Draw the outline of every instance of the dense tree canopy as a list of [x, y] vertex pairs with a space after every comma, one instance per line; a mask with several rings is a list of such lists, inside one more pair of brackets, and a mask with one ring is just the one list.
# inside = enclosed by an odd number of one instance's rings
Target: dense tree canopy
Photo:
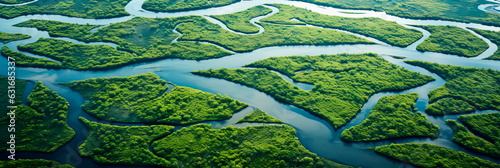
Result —
[[[490, 40], [498, 46], [500, 46], [500, 32], [498, 31], [483, 30], [479, 29], [471, 29], [478, 33], [484, 36]], [[496, 60], [500, 60], [500, 48], [498, 48], [496, 52], [491, 56], [484, 59]]]
[[[258, 61], [247, 65], [251, 67], [259, 67], [256, 69], [228, 69], [224, 68], [216, 70], [197, 71], [193, 72], [195, 74], [224, 79], [252, 87], [268, 94], [280, 101], [289, 103], [305, 109], [310, 112], [328, 121], [334, 128], [338, 128], [346, 123], [357, 114], [361, 107], [373, 93], [387, 91], [402, 90], [422, 85], [430, 81], [434, 80], [432, 77], [409, 71], [403, 68], [390, 63], [374, 54], [369, 53], [367, 54], [350, 54], [307, 56], [274, 57]], [[280, 75], [268, 70], [275, 70], [284, 74], [296, 81], [314, 84], [312, 91], [305, 91], [286, 81]], [[311, 70], [309, 71], [299, 71], [301, 70]]]
[[32, 36], [28, 35], [19, 33], [8, 33], [0, 32], [0, 43], [4, 43], [4, 44], [14, 41], [26, 39], [30, 38]]
[[[16, 146], [16, 151], [27, 151], [48, 152], [52, 152], [69, 141], [75, 134], [74, 130], [67, 125], [67, 117], [69, 110], [69, 103], [63, 98], [58, 95], [53, 91], [44, 86], [40, 81], [37, 84], [28, 98], [28, 106], [22, 105], [18, 105], [15, 111], [16, 117], [15, 115], [16, 124], [15, 128]], [[2, 118], [3, 121], [0, 122], [3, 128], [7, 123], [6, 118]], [[7, 134], [2, 134], [2, 139], [6, 138]], [[5, 149], [6, 146], [1, 145], [0, 149]]]
[[33, 167], [42, 168], [72, 168], [74, 167], [68, 164], [61, 164], [55, 161], [42, 159], [18, 159], [16, 160], [4, 161], [0, 161], [0, 167], [7, 168], [12, 167], [19, 168], [35, 168]]
[[63, 84], [83, 94], [84, 98], [90, 100], [83, 105], [84, 110], [99, 118], [112, 121], [127, 122], [166, 123], [171, 124], [187, 124], [210, 120], [222, 120], [230, 118], [232, 114], [247, 106], [247, 105], [239, 101], [232, 99], [228, 96], [216, 95], [187, 87], [177, 86], [167, 92], [168, 85], [166, 81], [159, 78], [156, 74], [150, 73], [129, 77], [95, 78]]
[[407, 143], [403, 144], [395, 144], [380, 146], [375, 148], [375, 151], [382, 154], [397, 160], [403, 161], [419, 167], [430, 168], [438, 167], [455, 168], [462, 168], [479, 167], [490, 168], [499, 167], [500, 165], [494, 163], [490, 161], [481, 159], [463, 152], [457, 151], [450, 149], [430, 144]]
[[381, 140], [393, 138], [410, 137], [437, 137], [439, 132], [439, 127], [428, 121], [425, 116], [420, 113], [415, 113], [412, 111], [415, 105], [415, 102], [419, 96], [415, 93], [382, 97], [374, 108], [363, 122], [357, 125], [343, 131], [341, 135], [341, 140], [352, 141], [368, 141]]
[[446, 120], [446, 123], [452, 128], [453, 132], [453, 136], [452, 140], [457, 143], [460, 144], [473, 151], [491, 156], [493, 157], [500, 158], [500, 141], [498, 141], [490, 142], [480, 137], [479, 137], [468, 131], [468, 129], [462, 125], [457, 123], [455, 120]]
[[[391, 45], [403, 47], [411, 44], [423, 36], [422, 33], [416, 30], [403, 27], [395, 22], [388, 21], [378, 18], [370, 17], [356, 18], [333, 16], [316, 13], [306, 9], [288, 5], [280, 4], [271, 4], [281, 10], [276, 14], [261, 20], [262, 21], [280, 24], [290, 24], [297, 25], [308, 24], [330, 28], [346, 30], [352, 32], [357, 33], [378, 39]], [[300, 21], [295, 21], [291, 19], [295, 19]]]
[[226, 127], [221, 129], [212, 129], [210, 125], [204, 124], [200, 124], [189, 127], [183, 128], [153, 143], [153, 151], [160, 156], [172, 161], [172, 164], [184, 167], [279, 167], [287, 168], [288, 167], [348, 167], [343, 165], [324, 159], [304, 148], [297, 139], [295, 131], [292, 127], [284, 125], [252, 126], [241, 128]]
[[87, 156], [93, 158], [96, 162], [104, 164], [138, 165], [158, 166], [167, 167], [172, 167], [171, 163], [165, 159], [157, 156], [149, 150], [149, 148], [153, 141], [171, 133], [174, 127], [172, 126], [161, 125], [143, 126], [117, 126], [104, 124], [96, 122], [92, 122], [80, 116], [80, 119], [86, 126], [89, 130], [89, 135], [83, 144], [79, 148], [79, 153], [83, 156]]
[[247, 115], [243, 118], [241, 119], [237, 122], [235, 123], [242, 123], [246, 122], [255, 123], [284, 123], [284, 122], [260, 110], [255, 110], [255, 111]]
[[440, 106], [447, 105], [444, 107], [437, 108], [449, 109], [454, 107], [445, 107], [449, 105], [454, 105], [454, 103], [439, 103], [439, 100], [449, 97], [458, 100], [462, 100], [480, 110], [500, 110], [500, 71], [489, 69], [478, 68], [449, 65], [443, 65], [429, 62], [412, 60], [413, 61], [404, 61], [410, 64], [422, 67], [440, 76], [447, 82], [442, 86], [429, 92], [429, 100], [431, 103], [430, 108], [436, 108], [436, 106]]
[[191, 10], [208, 8], [213, 7], [223, 6], [238, 2], [241, 0], [213, 0], [209, 1], [201, 0], [148, 0], [144, 2], [142, 6], [144, 9], [159, 12], [167, 12], [184, 11]]
[[418, 26], [427, 30], [432, 33], [429, 38], [425, 39], [425, 41], [417, 46], [417, 50], [422, 51], [428, 51], [444, 53], [449, 54], [453, 54], [461, 56], [471, 57], [476, 56], [482, 53], [488, 49], [488, 45], [485, 41], [468, 31], [458, 27], [454, 26], [429, 26]]

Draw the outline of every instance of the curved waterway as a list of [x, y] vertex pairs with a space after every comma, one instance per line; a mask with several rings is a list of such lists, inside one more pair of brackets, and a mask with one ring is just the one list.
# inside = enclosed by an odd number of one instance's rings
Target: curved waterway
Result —
[[[499, 62], [479, 59], [489, 56], [496, 50], [497, 46], [478, 34], [474, 34], [486, 41], [490, 46], [488, 50], [475, 58], [468, 58], [445, 54], [430, 52], [419, 52], [415, 50], [416, 46], [429, 37], [430, 33], [420, 28], [410, 25], [451, 25], [460, 27], [465, 29], [472, 28], [500, 31], [499, 27], [489, 26], [472, 23], [464, 23], [448, 21], [407, 19], [388, 15], [383, 12], [378, 12], [363, 10], [351, 10], [332, 8], [301, 2], [275, 0], [270, 3], [283, 3], [305, 8], [323, 14], [347, 17], [376, 17], [395, 22], [409, 28], [415, 29], [422, 32], [425, 36], [406, 48], [390, 46], [384, 43], [356, 45], [311, 46], [287, 46], [267, 47], [244, 53], [235, 53], [230, 56], [215, 59], [200, 61], [169, 59], [130, 65], [111, 70], [97, 71], [51, 70], [39, 68], [16, 68], [17, 78], [35, 81], [42, 81], [46, 86], [55, 91], [70, 102], [70, 112], [68, 118], [69, 125], [77, 134], [71, 141], [52, 153], [18, 152], [18, 158], [42, 158], [49, 159], [79, 167], [124, 167], [120, 166], [99, 165], [89, 158], [78, 156], [78, 147], [88, 135], [88, 131], [77, 118], [81, 116], [93, 121], [117, 125], [143, 125], [102, 121], [84, 112], [81, 107], [85, 99], [78, 93], [57, 83], [101, 77], [111, 77], [116, 76], [123, 77], [151, 72], [157, 73], [160, 77], [177, 85], [190, 87], [212, 93], [226, 94], [250, 105], [227, 120], [205, 122], [213, 125], [214, 129], [232, 125], [240, 127], [256, 124], [233, 124], [238, 120], [255, 109], [262, 110], [294, 127], [297, 131], [300, 142], [309, 150], [333, 161], [350, 165], [364, 167], [413, 167], [410, 165], [390, 159], [365, 148], [393, 143], [422, 142], [438, 145], [459, 151], [463, 151], [478, 157], [500, 163], [500, 160], [473, 153], [456, 144], [451, 141], [452, 134], [451, 129], [445, 124], [444, 119], [456, 119], [459, 115], [450, 115], [442, 117], [429, 116], [424, 113], [429, 121], [440, 127], [440, 134], [438, 138], [408, 138], [371, 142], [348, 143], [340, 140], [340, 134], [343, 130], [361, 123], [366, 117], [379, 99], [384, 96], [417, 92], [419, 96], [416, 107], [422, 112], [428, 104], [427, 92], [443, 85], [445, 81], [438, 76], [424, 69], [406, 64], [402, 61], [415, 59], [434, 62], [443, 64], [495, 69], [500, 70]], [[418, 87], [398, 92], [383, 92], [374, 94], [363, 106], [359, 114], [345, 126], [336, 131], [326, 122], [297, 107], [279, 102], [270, 96], [254, 89], [224, 80], [193, 75], [190, 71], [223, 68], [240, 68], [245, 65], [261, 59], [280, 56], [333, 54], [346, 53], [366, 53], [375, 52], [388, 61], [404, 68], [427, 75], [433, 76], [436, 80]], [[262, 0], [250, 1], [243, 1], [226, 6], [192, 11], [167, 13], [157, 13], [144, 10], [141, 6], [145, 0], [132, 0], [125, 8], [131, 16], [108, 19], [85, 19], [54, 15], [33, 15], [23, 16], [12, 19], [0, 19], [1, 24], [0, 31], [10, 33], [19, 33], [30, 34], [32, 38], [6, 44], [10, 48], [16, 50], [16, 46], [32, 43], [41, 37], [49, 38], [48, 33], [31, 28], [19, 28], [12, 25], [31, 19], [53, 20], [71, 23], [105, 25], [128, 20], [136, 16], [147, 17], [173, 17], [189, 15], [199, 15], [203, 16], [227, 14], [245, 10], [254, 6], [265, 4], [271, 2]], [[286, 80], [306, 90], [312, 89], [311, 85], [295, 82], [286, 76], [279, 74]], [[269, 14], [252, 19], [251, 23], [260, 27], [259, 33], [266, 30], [255, 23]], [[23, 98], [26, 103], [26, 97], [33, 87], [33, 83], [29, 83]], [[108, 45], [116, 47], [114, 43], [89, 43], [95, 45]], [[66, 38], [58, 38], [81, 44], [89, 44]], [[0, 64], [6, 65], [6, 58], [0, 57]], [[404, 59], [394, 59], [391, 55], [407, 57]], [[0, 73], [6, 77], [6, 69], [2, 68]], [[478, 111], [475, 113], [490, 113], [498, 111]], [[223, 23], [213, 21], [228, 30]], [[272, 14], [276, 13], [276, 8], [270, 6], [273, 10]]]

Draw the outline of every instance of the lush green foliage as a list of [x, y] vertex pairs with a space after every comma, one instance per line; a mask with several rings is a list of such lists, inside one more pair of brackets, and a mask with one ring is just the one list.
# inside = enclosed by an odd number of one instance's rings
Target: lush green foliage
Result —
[[332, 162], [320, 157], [304, 148], [298, 140], [294, 129], [289, 126], [284, 125], [254, 126], [239, 128], [227, 127], [220, 129], [212, 129], [210, 125], [204, 124], [199, 124], [193, 126], [181, 129], [153, 143], [153, 151], [160, 156], [172, 161], [173, 164], [182, 167], [284, 167], [347, 167], [336, 163]]
[[[190, 22], [204, 18], [193, 16], [186, 16], [188, 17], [168, 18], [142, 18], [138, 17], [127, 21], [113, 24], [99, 29], [95, 32], [89, 31], [97, 25], [84, 25], [54, 21], [40, 20], [31, 20], [15, 25], [25, 27], [34, 27], [38, 29], [48, 31], [51, 36], [63, 37], [67, 37], [86, 42], [112, 42], [119, 45], [117, 50], [109, 46], [100, 45], [96, 46], [82, 45], [59, 40], [49, 39], [42, 39], [36, 43], [27, 45], [32, 47], [21, 46], [20, 48], [39, 54], [58, 59], [66, 58], [62, 67], [79, 70], [94, 69], [106, 69], [121, 66], [132, 63], [159, 59], [164, 58], [177, 58], [194, 60], [198, 60], [222, 57], [232, 54], [231, 53], [213, 45], [205, 44], [197, 42], [171, 42], [180, 35], [172, 31], [175, 26], [183, 22]], [[48, 67], [39, 64], [27, 63], [23, 63], [19, 65], [25, 66]], [[66, 47], [65, 51], [54, 52], [62, 49], [62, 46]], [[92, 52], [96, 51], [100, 51], [95, 54]], [[52, 46], [56, 45], [61, 47]]]
[[251, 123], [284, 123], [284, 122], [260, 110], [255, 110], [255, 111], [247, 115], [243, 118], [241, 119], [237, 122], [236, 123], [250, 122]]
[[491, 113], [489, 114], [479, 114], [460, 116], [458, 119], [472, 131], [482, 137], [492, 142], [500, 142], [500, 113]]
[[159, 12], [165, 12], [184, 11], [197, 9], [201, 9], [213, 7], [223, 6], [238, 2], [239, 0], [214, 0], [210, 1], [200, 0], [148, 0], [143, 3], [142, 8], [148, 10]]
[[[40, 38], [37, 42], [25, 45], [18, 45], [19, 50], [30, 52], [45, 56], [60, 61], [62, 68], [68, 68], [80, 70], [95, 69], [103, 69], [121, 66], [121, 65], [141, 59], [136, 55], [125, 51], [121, 51], [106, 45], [88, 45], [78, 44], [62, 40], [47, 38]], [[47, 67], [45, 66], [34, 63], [20, 64], [24, 66], [38, 66]]]
[[236, 31], [247, 33], [255, 33], [259, 32], [260, 28], [256, 26], [251, 23], [250, 24], [250, 20], [256, 17], [268, 14], [272, 12], [272, 10], [266, 7], [262, 6], [256, 6], [254, 7], [253, 7], [243, 11], [230, 14], [222, 15], [214, 15], [210, 16], [213, 17], [219, 20], [225, 24], [228, 28], [233, 30]]
[[302, 1], [309, 2], [329, 6], [353, 9], [364, 9], [382, 11], [392, 15], [409, 18], [444, 20], [451, 20], [465, 22], [474, 22], [500, 26], [500, 15], [483, 11], [478, 9], [478, 6], [482, 4], [490, 4], [492, 3], [485, 0], [459, 0], [461, 1], [453, 0], [400, 0], [396, 1], [374, 0], [299, 0]]
[[368, 141], [381, 140], [393, 138], [410, 137], [437, 137], [439, 133], [439, 127], [428, 121], [425, 116], [420, 113], [416, 113], [412, 112], [418, 96], [415, 92], [410, 94], [388, 96], [382, 97], [374, 108], [369, 114], [367, 118], [360, 124], [343, 131], [341, 135], [341, 140], [352, 141]]
[[[266, 93], [281, 101], [295, 105], [304, 109], [328, 121], [334, 128], [338, 128], [346, 123], [355, 116], [362, 106], [373, 93], [384, 91], [402, 90], [421, 85], [433, 80], [432, 77], [419, 74], [405, 69], [392, 64], [374, 54], [347, 54], [312, 56], [302, 56], [276, 57], [258, 61], [247, 66], [254, 67], [261, 67], [269, 69], [225, 69], [198, 71], [192, 73], [206, 76], [220, 78], [249, 86]], [[312, 91], [301, 90], [296, 86], [286, 81], [277, 74], [268, 70], [276, 70], [290, 77], [296, 81], [314, 84]], [[310, 71], [296, 72], [300, 70], [312, 70]]]
[[171, 90], [167, 92], [167, 88], [166, 81], [161, 79], [156, 75], [151, 73], [128, 77], [96, 78], [63, 84], [83, 94], [86, 99], [90, 100], [83, 105], [84, 110], [102, 119], [124, 122], [138, 122], [180, 124], [187, 124], [210, 120], [222, 120], [230, 118], [233, 113], [247, 106], [247, 105], [231, 98], [227, 96], [217, 95], [186, 87], [176, 86]]
[[109, 18], [114, 17], [125, 16], [130, 15], [125, 11], [124, 6], [131, 0], [53, 0], [49, 1], [41, 0], [36, 2], [25, 5], [19, 6], [0, 6], [0, 17], [5, 18], [12, 18], [17, 17], [22, 15], [37, 14], [56, 14], [76, 17], [87, 18]]
[[[74, 130], [69, 127], [67, 123], [67, 117], [69, 109], [69, 103], [63, 98], [58, 95], [53, 91], [44, 86], [41, 82], [39, 82], [28, 97], [28, 103], [29, 107], [24, 105], [18, 105], [15, 112], [16, 114], [16, 128], [15, 136], [16, 138], [16, 150], [21, 151], [29, 151], [52, 152], [70, 140], [75, 134]], [[2, 125], [7, 123], [6, 118], [3, 118]]]
[[[500, 32], [496, 31], [485, 30], [477, 29], [471, 29], [473, 30], [479, 34], [489, 39], [490, 40], [498, 46], [500, 46]], [[500, 47], [493, 55], [484, 59], [496, 60], [500, 60]]]
[[[441, 98], [451, 97], [465, 101], [479, 110], [500, 110], [500, 71], [489, 69], [467, 67], [448, 65], [442, 65], [440, 64], [414, 60], [412, 61], [404, 61], [407, 63], [422, 67], [440, 76], [446, 81], [445, 85], [433, 90], [429, 94], [429, 102], [435, 102]], [[450, 103], [445, 105], [454, 105]], [[446, 107], [447, 109], [451, 109], [450, 107]]]
[[432, 168], [437, 167], [456, 168], [485, 167], [483, 168], [490, 167], [492, 168], [500, 166], [490, 161], [480, 159], [480, 158], [473, 156], [463, 152], [453, 150], [435, 145], [429, 144], [407, 143], [405, 144], [395, 144], [380, 146], [375, 148], [375, 151], [382, 154], [397, 160], [403, 161], [419, 167]]
[[89, 130], [89, 135], [83, 144], [79, 147], [79, 151], [82, 156], [92, 157], [96, 162], [104, 164], [140, 165], [162, 166], [163, 167], [170, 166], [168, 161], [163, 158], [157, 156], [150, 151], [149, 147], [153, 142], [155, 140], [171, 133], [174, 127], [172, 126], [161, 125], [143, 126], [117, 126], [88, 121], [87, 119], [80, 117], [79, 119], [84, 123]]
[[[306, 9], [282, 4], [272, 4], [272, 6], [278, 7], [280, 11], [276, 14], [261, 20], [262, 21], [270, 22], [280, 24], [308, 24], [331, 28], [346, 30], [375, 38], [392, 45], [399, 46], [408, 46], [423, 36], [421, 32], [413, 29], [406, 28], [394, 22], [386, 21], [379, 18], [353, 18], [334, 16], [327, 15], [316, 13]], [[290, 20], [293, 19], [298, 19], [300, 22]]]
[[26, 39], [30, 38], [32, 36], [28, 35], [19, 33], [8, 33], [0, 32], [0, 43], [4, 43], [4, 44], [14, 41]]
[[495, 141], [497, 142], [492, 143], [486, 140], [476, 136], [472, 133], [467, 130], [467, 128], [462, 125], [458, 124], [455, 120], [446, 120], [446, 123], [452, 128], [453, 132], [454, 135], [452, 139], [453, 141], [462, 145], [471, 150], [476, 152], [481, 153], [495, 157], [500, 158], [500, 141]]
[[371, 42], [356, 36], [332, 30], [312, 27], [302, 27], [272, 24], [268, 23], [258, 23], [266, 29], [263, 33], [255, 35], [242, 35], [233, 33], [222, 28], [219, 25], [211, 23], [207, 19], [203, 19], [198, 21], [185, 23], [179, 25], [178, 30], [183, 34], [180, 38], [180, 40], [187, 40], [206, 41], [218, 44], [234, 51], [241, 52], [251, 51], [263, 47], [285, 45], [323, 45], [346, 44], [358, 44], [363, 43], [368, 44], [373, 42]]
[[431, 104], [425, 109], [426, 113], [433, 115], [437, 115], [456, 114], [471, 113], [475, 111], [474, 107], [465, 101], [451, 97], [445, 97]]
[[472, 57], [480, 54], [485, 51], [489, 47], [487, 43], [480, 38], [476, 36], [468, 31], [458, 27], [454, 26], [417, 26], [423, 28], [427, 30], [431, 33], [430, 37], [423, 42], [417, 46], [417, 50], [422, 51], [428, 51], [459, 55], [460, 56]]
[[15, 160], [5, 161], [0, 161], [0, 167], [7, 168], [14, 168], [12, 167], [19, 168], [35, 168], [33, 167], [40, 168], [74, 168], [70, 165], [66, 164], [63, 165], [55, 161], [50, 160], [38, 159], [19, 159]]
[[38, 29], [39, 30], [48, 31], [49, 35], [55, 37], [68, 37], [79, 40], [84, 41], [85, 41], [86, 37], [87, 36], [91, 33], [90, 30], [99, 26], [100, 25], [80, 24], [68, 23], [56, 21], [32, 19], [27, 21], [16, 24], [13, 26], [22, 27], [33, 27]]
[[2, 56], [7, 57], [11, 57], [15, 59], [16, 61], [16, 66], [20, 66], [18, 67], [25, 66], [42, 67], [45, 68], [55, 68], [55, 69], [64, 67], [60, 63], [56, 62], [46, 59], [28, 56], [22, 53], [15, 51], [12, 50], [6, 46], [3, 46], [1, 51], [0, 52]]

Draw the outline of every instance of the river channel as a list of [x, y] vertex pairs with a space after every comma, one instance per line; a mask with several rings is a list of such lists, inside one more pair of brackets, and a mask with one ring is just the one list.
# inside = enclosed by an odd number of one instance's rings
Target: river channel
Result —
[[[101, 77], [123, 77], [152, 72], [157, 74], [163, 79], [180, 86], [186, 86], [212, 93], [226, 94], [251, 106], [237, 113], [230, 119], [223, 121], [211, 121], [206, 123], [212, 124], [214, 128], [222, 128], [230, 125], [241, 127], [249, 124], [233, 124], [240, 118], [249, 113], [254, 109], [260, 109], [285, 122], [296, 129], [300, 142], [309, 150], [321, 156], [336, 162], [361, 167], [412, 167], [411, 165], [390, 159], [365, 148], [396, 143], [402, 143], [413, 142], [434, 144], [455, 150], [466, 152], [472, 155], [498, 163], [500, 160], [471, 152], [451, 141], [452, 131], [443, 120], [450, 119], [456, 119], [459, 115], [450, 115], [443, 117], [430, 116], [424, 113], [429, 121], [440, 127], [440, 134], [438, 138], [408, 138], [371, 142], [360, 142], [352, 143], [340, 141], [340, 133], [344, 130], [362, 122], [379, 99], [384, 96], [402, 94], [415, 92], [419, 94], [416, 107], [422, 112], [428, 104], [427, 92], [443, 85], [445, 81], [438, 76], [424, 69], [404, 63], [404, 60], [421, 60], [434, 62], [442, 64], [495, 69], [500, 70], [500, 62], [482, 59], [493, 54], [499, 47], [477, 34], [473, 33], [487, 42], [490, 47], [478, 57], [468, 58], [445, 54], [430, 52], [419, 52], [415, 48], [429, 36], [429, 32], [410, 25], [451, 25], [460, 27], [470, 31], [468, 27], [489, 30], [500, 31], [500, 27], [488, 26], [479, 24], [434, 20], [419, 20], [402, 18], [375, 11], [338, 9], [301, 2], [279, 0], [269, 1], [258, 0], [250, 1], [243, 1], [226, 6], [192, 11], [167, 13], [150, 12], [141, 8], [142, 3], [146, 0], [132, 0], [125, 8], [132, 16], [107, 19], [86, 19], [54, 15], [32, 15], [22, 16], [11, 19], [1, 19], [0, 32], [29, 34], [33, 38], [12, 42], [5, 45], [16, 51], [16, 46], [32, 43], [42, 37], [49, 38], [48, 33], [31, 28], [19, 28], [12, 25], [31, 19], [53, 20], [71, 23], [107, 25], [128, 20], [134, 17], [173, 17], [191, 15], [201, 15], [228, 30], [224, 24], [207, 16], [232, 13], [245, 10], [251, 7], [268, 3], [279, 3], [292, 5], [305, 8], [323, 14], [347, 17], [376, 17], [397, 23], [422, 32], [424, 37], [408, 47], [396, 47], [377, 41], [376, 44], [316, 46], [281, 46], [261, 48], [251, 52], [239, 53], [220, 58], [200, 61], [169, 59], [129, 65], [111, 70], [99, 71], [79, 71], [63, 69], [59, 70], [36, 68], [16, 68], [17, 78], [31, 81], [26, 88], [23, 98], [24, 104], [28, 94], [33, 87], [33, 81], [42, 81], [46, 86], [55, 91], [70, 103], [70, 112], [68, 118], [69, 125], [77, 134], [71, 141], [52, 153], [18, 152], [18, 158], [43, 158], [69, 164], [78, 167], [124, 167], [120, 166], [99, 165], [89, 158], [83, 158], [78, 155], [78, 147], [88, 135], [88, 131], [77, 118], [81, 116], [90, 120], [117, 125], [141, 125], [141, 124], [113, 123], [99, 120], [83, 111], [81, 107], [85, 100], [80, 94], [58, 83]], [[360, 113], [345, 126], [336, 131], [326, 122], [297, 107], [279, 102], [273, 98], [255, 89], [219, 79], [203, 77], [188, 73], [197, 70], [215, 69], [222, 68], [239, 68], [255, 61], [271, 57], [298, 55], [310, 55], [352, 53], [365, 53], [367, 52], [376, 53], [388, 61], [409, 70], [434, 77], [437, 80], [418, 87], [398, 92], [383, 92], [374, 94], [363, 106]], [[82, 44], [98, 45], [102, 44], [117, 47], [114, 43], [86, 43], [66, 38], [60, 39]], [[295, 83], [285, 75], [279, 74], [286, 80], [306, 90], [312, 88], [307, 84]], [[253, 25], [262, 18], [276, 13], [277, 8], [270, 7], [274, 11], [270, 14], [252, 19]], [[0, 75], [6, 76], [7, 68], [0, 68]], [[5, 66], [7, 61], [4, 57], [0, 57], [0, 64]], [[498, 111], [477, 111], [474, 113], [492, 113]], [[390, 56], [402, 56], [406, 59], [396, 59]], [[259, 34], [266, 30], [261, 27]], [[373, 38], [357, 35], [369, 39]], [[32, 54], [28, 55], [42, 57]]]

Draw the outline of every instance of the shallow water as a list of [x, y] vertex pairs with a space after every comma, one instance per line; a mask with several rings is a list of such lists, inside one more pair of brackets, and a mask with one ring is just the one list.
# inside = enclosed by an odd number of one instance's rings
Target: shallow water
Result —
[[[436, 117], [425, 114], [429, 121], [440, 127], [440, 135], [437, 139], [425, 138], [410, 138], [371, 142], [348, 143], [340, 140], [340, 133], [345, 129], [358, 124], [363, 121], [379, 99], [384, 96], [417, 92], [419, 96], [416, 107], [422, 112], [428, 104], [427, 92], [442, 85], [446, 82], [438, 76], [424, 69], [406, 64], [402, 61], [415, 59], [445, 64], [484, 68], [490, 68], [500, 70], [499, 62], [479, 59], [490, 56], [498, 47], [485, 38], [475, 34], [487, 42], [490, 46], [488, 50], [476, 58], [469, 58], [437, 53], [416, 51], [415, 47], [429, 37], [430, 33], [420, 28], [413, 27], [410, 25], [452, 25], [464, 28], [468, 27], [499, 31], [499, 27], [487, 26], [479, 24], [463, 23], [447, 21], [406, 19], [388, 15], [382, 12], [330, 8], [302, 2], [276, 0], [271, 3], [282, 3], [306, 8], [324, 14], [348, 17], [378, 17], [385, 20], [394, 21], [402, 25], [422, 32], [424, 37], [408, 47], [396, 47], [381, 43], [369, 45], [297, 46], [287, 46], [267, 47], [244, 53], [236, 53], [230, 56], [215, 59], [199, 61], [170, 59], [134, 64], [111, 70], [99, 71], [51, 70], [37, 68], [17, 68], [17, 78], [42, 81], [46, 86], [55, 91], [70, 102], [70, 112], [67, 121], [77, 134], [71, 141], [51, 154], [27, 152], [19, 152], [19, 158], [43, 158], [50, 159], [80, 167], [123, 167], [98, 165], [91, 158], [83, 158], [78, 155], [78, 147], [86, 138], [88, 131], [77, 118], [81, 116], [89, 120], [118, 125], [143, 125], [139, 124], [112, 123], [100, 120], [84, 112], [81, 107], [84, 101], [82, 95], [56, 83], [100, 77], [107, 77], [118, 76], [122, 77], [152, 72], [158, 74], [161, 78], [180, 86], [186, 86], [212, 93], [226, 94], [251, 106], [239, 112], [229, 119], [224, 121], [212, 121], [204, 123], [212, 124], [215, 129], [231, 125], [239, 127], [256, 124], [233, 124], [254, 109], [260, 109], [285, 122], [296, 129], [300, 141], [309, 150], [334, 161], [355, 166], [368, 167], [413, 167], [407, 164], [390, 159], [365, 148], [394, 143], [419, 142], [435, 144], [456, 150], [466, 152], [485, 159], [500, 163], [500, 161], [470, 152], [451, 141], [452, 133], [443, 120], [448, 119], [456, 119], [458, 115], [451, 115], [443, 117]], [[346, 53], [376, 53], [388, 61], [404, 68], [427, 75], [433, 76], [437, 80], [415, 88], [397, 92], [383, 92], [375, 94], [364, 104], [359, 114], [345, 126], [335, 131], [328, 123], [299, 108], [279, 102], [264, 93], [248, 87], [223, 80], [198, 76], [188, 73], [197, 70], [216, 69], [224, 67], [231, 68], [240, 68], [245, 65], [261, 59], [280, 56], [333, 54]], [[132, 0], [125, 8], [132, 16], [109, 19], [85, 19], [54, 15], [35, 15], [23, 16], [12, 19], [0, 19], [3, 24], [0, 28], [1, 32], [28, 34], [34, 36], [29, 39], [8, 43], [8, 47], [15, 50], [17, 45], [22, 45], [34, 42], [40, 37], [49, 38], [48, 33], [31, 28], [20, 28], [11, 26], [30, 19], [37, 19], [56, 20], [71, 23], [106, 25], [113, 23], [125, 21], [135, 16], [148, 17], [172, 17], [190, 15], [216, 15], [232, 13], [244, 10], [254, 6], [269, 3], [269, 1], [258, 0], [254, 1], [243, 1], [227, 6], [184, 12], [162, 13], [149, 12], [140, 7], [145, 0]], [[306, 90], [311, 89], [312, 85], [294, 82], [286, 76], [279, 74], [285, 79]], [[392, 58], [390, 55], [403, 56], [408, 58], [401, 60]], [[87, 44], [73, 39], [61, 38], [65, 40], [83, 44]], [[30, 91], [33, 86], [28, 84], [24, 97]], [[0, 64], [6, 65], [6, 58], [0, 57]], [[108, 45], [116, 47], [114, 43], [90, 43]], [[0, 69], [1, 75], [6, 76], [6, 69]], [[475, 113], [490, 113], [496, 111], [479, 111]], [[251, 20], [254, 24], [263, 16]], [[363, 14], [344, 13], [346, 12], [360, 12]], [[213, 21], [225, 28], [222, 23]], [[261, 27], [260, 33], [265, 30]]]

